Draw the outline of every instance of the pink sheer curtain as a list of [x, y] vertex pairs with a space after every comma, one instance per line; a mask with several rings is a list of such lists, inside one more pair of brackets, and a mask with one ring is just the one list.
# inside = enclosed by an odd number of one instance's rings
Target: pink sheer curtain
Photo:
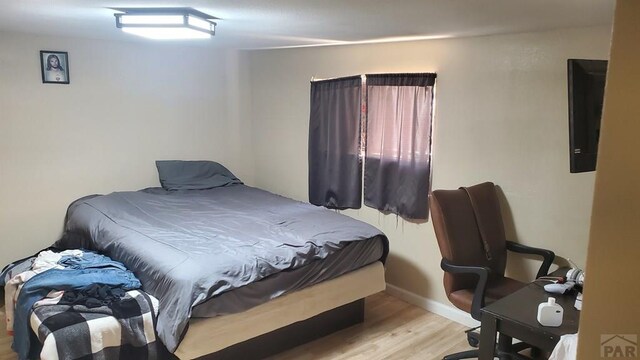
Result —
[[395, 213], [406, 219], [428, 219], [428, 198], [430, 175], [432, 116], [433, 118], [433, 90], [436, 74], [387, 74], [367, 75], [367, 110], [366, 143], [364, 178], [364, 205], [388, 212]]

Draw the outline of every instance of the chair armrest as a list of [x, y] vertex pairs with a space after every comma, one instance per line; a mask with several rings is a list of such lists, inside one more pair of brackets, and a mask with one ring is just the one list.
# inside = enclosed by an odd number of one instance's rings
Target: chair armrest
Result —
[[441, 261], [441, 268], [446, 272], [454, 274], [474, 274], [478, 276], [478, 281], [474, 293], [472, 304], [471, 314], [474, 319], [479, 320], [481, 319], [481, 314], [480, 310], [485, 306], [485, 293], [488, 280], [491, 271], [489, 267], [455, 265], [443, 258]]
[[538, 255], [543, 257], [543, 262], [540, 267], [536, 276], [536, 279], [543, 276], [547, 275], [550, 267], [555, 257], [554, 252], [549, 250], [527, 246], [510, 241], [506, 241], [506, 246], [507, 250], [519, 253]]

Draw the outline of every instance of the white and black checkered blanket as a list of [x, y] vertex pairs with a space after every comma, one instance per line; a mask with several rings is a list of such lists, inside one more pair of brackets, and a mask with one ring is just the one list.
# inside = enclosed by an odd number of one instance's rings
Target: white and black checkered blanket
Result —
[[89, 308], [82, 305], [67, 305], [55, 304], [35, 307], [30, 318], [30, 324], [42, 345], [41, 360], [75, 359], [89, 360], [116, 359], [158, 359], [162, 345], [156, 339], [154, 327], [158, 306], [158, 300], [141, 291], [133, 290], [127, 292], [123, 299], [108, 306]]

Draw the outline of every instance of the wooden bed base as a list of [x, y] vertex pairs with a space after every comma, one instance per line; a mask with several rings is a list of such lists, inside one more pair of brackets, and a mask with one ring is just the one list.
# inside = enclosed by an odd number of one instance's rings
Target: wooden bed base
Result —
[[199, 318], [191, 319], [188, 330], [173, 358], [186, 359], [209, 359], [213, 360], [234, 359], [260, 359], [283, 351], [361, 322], [364, 318], [364, 297], [380, 292], [385, 289], [384, 269], [382, 263], [376, 262], [365, 267], [332, 279], [275, 299], [240, 313], [205, 319]]
[[292, 324], [265, 334], [231, 346], [215, 353], [198, 358], [198, 360], [239, 360], [262, 359], [325, 336], [364, 321], [364, 298], [353, 302], [315, 316], [309, 319]]

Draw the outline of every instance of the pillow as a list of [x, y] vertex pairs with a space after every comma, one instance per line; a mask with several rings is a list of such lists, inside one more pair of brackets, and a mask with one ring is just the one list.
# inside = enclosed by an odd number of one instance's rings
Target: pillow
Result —
[[163, 161], [156, 161], [156, 166], [158, 170], [159, 178], [162, 187], [167, 190], [199, 190], [208, 189], [235, 184], [243, 184], [240, 180], [227, 169], [219, 163], [211, 161], [194, 161], [167, 160]]

